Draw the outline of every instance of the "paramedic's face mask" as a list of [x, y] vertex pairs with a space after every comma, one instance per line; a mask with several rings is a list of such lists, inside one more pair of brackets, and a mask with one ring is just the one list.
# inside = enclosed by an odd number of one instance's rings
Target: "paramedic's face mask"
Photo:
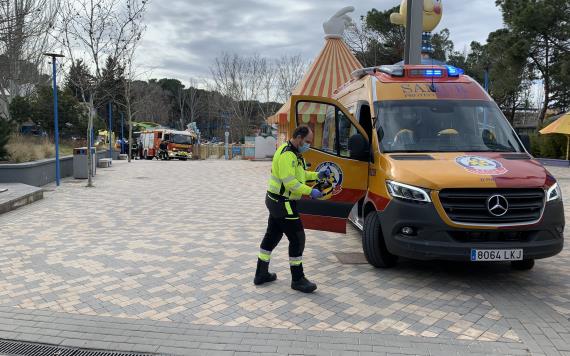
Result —
[[309, 149], [313, 139], [313, 135], [312, 131], [309, 131], [309, 134], [304, 138], [303, 138], [299, 136], [298, 137], [294, 139], [294, 143], [301, 154], [305, 152]]

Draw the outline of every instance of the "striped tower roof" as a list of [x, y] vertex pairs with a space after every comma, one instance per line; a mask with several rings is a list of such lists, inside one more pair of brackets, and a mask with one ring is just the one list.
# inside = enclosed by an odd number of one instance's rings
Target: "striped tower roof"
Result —
[[[341, 38], [326, 38], [325, 45], [299, 84], [293, 91], [293, 95], [305, 95], [331, 97], [334, 91], [340, 86], [350, 80], [352, 71], [363, 67]], [[290, 105], [289, 99], [277, 112], [276, 114], [268, 118], [269, 123], [287, 122]]]

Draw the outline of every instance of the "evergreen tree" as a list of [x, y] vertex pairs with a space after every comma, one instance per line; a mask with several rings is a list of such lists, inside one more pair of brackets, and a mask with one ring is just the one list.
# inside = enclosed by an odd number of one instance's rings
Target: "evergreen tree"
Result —
[[81, 88], [88, 88], [93, 78], [87, 66], [83, 61], [79, 59], [71, 65], [66, 82], [64, 87], [66, 92], [78, 99], [81, 102], [89, 102], [90, 92], [82, 93]]
[[559, 62], [570, 52], [570, 29], [568, 20], [570, 16], [570, 6], [567, 0], [496, 0], [496, 4], [500, 7], [503, 13], [503, 19], [507, 27], [512, 33], [517, 42], [519, 47], [524, 49], [528, 59], [527, 68], [532, 73], [537, 73], [543, 84], [544, 89], [543, 106], [539, 118], [539, 126], [541, 126], [546, 114], [547, 109], [557, 102], [559, 96], [563, 100], [568, 95], [561, 91], [557, 91], [555, 82], [557, 74], [556, 69], [563, 73], [564, 64]]

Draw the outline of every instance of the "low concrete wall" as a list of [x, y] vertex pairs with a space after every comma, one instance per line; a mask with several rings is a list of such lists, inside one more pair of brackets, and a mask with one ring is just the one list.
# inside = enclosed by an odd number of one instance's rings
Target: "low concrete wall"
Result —
[[[55, 158], [36, 161], [12, 164], [0, 164], [0, 183], [21, 183], [39, 187], [55, 181]], [[64, 156], [60, 158], [60, 174], [61, 178], [73, 176], [73, 156]], [[108, 151], [101, 151], [97, 153], [97, 161], [101, 158], [108, 158]], [[113, 152], [114, 159], [118, 159], [118, 151]]]

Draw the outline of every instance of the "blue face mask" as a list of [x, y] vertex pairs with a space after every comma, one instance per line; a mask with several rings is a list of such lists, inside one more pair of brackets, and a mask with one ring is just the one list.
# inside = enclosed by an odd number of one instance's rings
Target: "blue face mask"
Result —
[[305, 143], [300, 147], [298, 148], [300, 149], [298, 149], [300, 153], [303, 153], [309, 150], [310, 146], [310, 144], [309, 143]]

